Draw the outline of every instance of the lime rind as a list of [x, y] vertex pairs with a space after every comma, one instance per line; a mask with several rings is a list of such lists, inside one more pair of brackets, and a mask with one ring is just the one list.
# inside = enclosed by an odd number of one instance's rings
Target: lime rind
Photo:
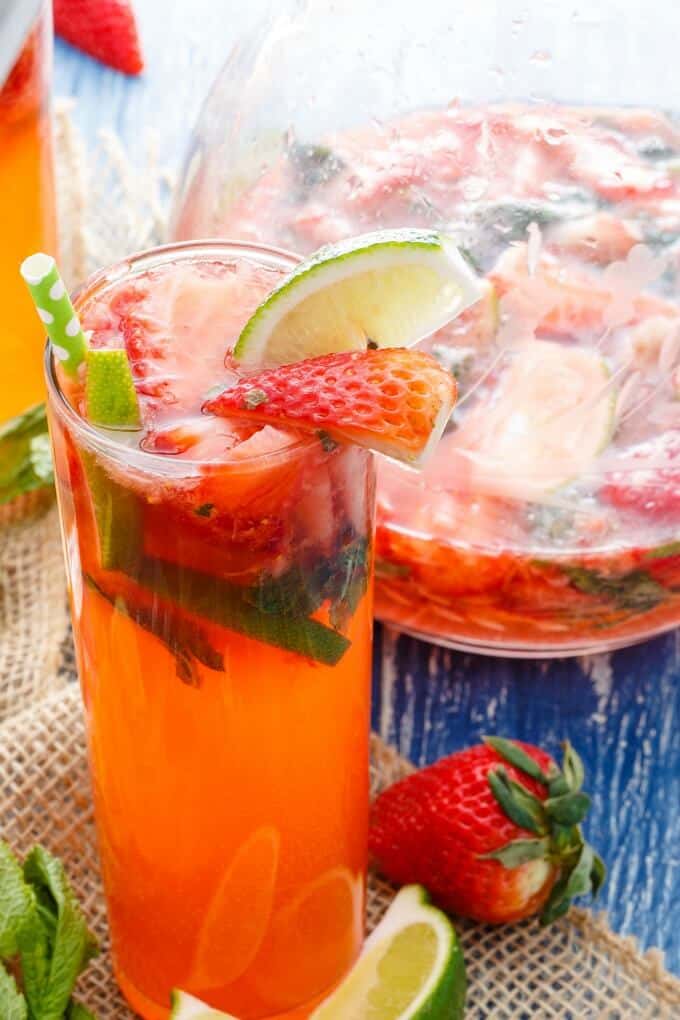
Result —
[[[367, 940], [358, 962], [343, 983], [311, 1016], [310, 1020], [340, 1020], [348, 1016], [368, 1015], [375, 1020], [462, 1020], [466, 991], [465, 966], [453, 925], [445, 914], [430, 904], [426, 891], [421, 886], [408, 886], [401, 890], [378, 926]], [[395, 1014], [393, 989], [386, 989], [385, 1008], [381, 1010], [379, 969], [398, 937], [415, 931], [425, 925], [436, 937], [436, 954], [418, 992], [401, 1012]]]
[[265, 299], [242, 330], [233, 354], [244, 368], [280, 365], [321, 354], [365, 349], [369, 340], [380, 347], [410, 346], [440, 328], [482, 296], [481, 283], [451, 238], [437, 232], [407, 229], [374, 232], [323, 248], [299, 266]]
[[89, 350], [86, 354], [86, 369], [85, 394], [87, 418], [94, 425], [117, 429], [136, 429], [140, 427], [141, 419], [138, 400], [126, 350]]
[[238, 1020], [232, 1015], [213, 1008], [190, 994], [180, 990], [174, 989], [171, 994], [171, 1020]]

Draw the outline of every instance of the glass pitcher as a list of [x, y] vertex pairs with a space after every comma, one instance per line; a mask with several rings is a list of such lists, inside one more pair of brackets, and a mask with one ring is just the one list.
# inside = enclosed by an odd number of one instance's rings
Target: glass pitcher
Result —
[[175, 238], [232, 236], [280, 245], [302, 255], [351, 234], [384, 227], [415, 226], [453, 234], [487, 280], [485, 296], [475, 308], [424, 344], [457, 376], [460, 401], [433, 461], [420, 477], [385, 460], [378, 471], [377, 616], [421, 636], [466, 649], [504, 655], [563, 655], [615, 648], [680, 624], [680, 130], [675, 50], [680, 28], [680, 7], [658, 0], [638, 8], [611, 0], [455, 4], [310, 0], [279, 8], [232, 51], [205, 105], [190, 147], [174, 217]]

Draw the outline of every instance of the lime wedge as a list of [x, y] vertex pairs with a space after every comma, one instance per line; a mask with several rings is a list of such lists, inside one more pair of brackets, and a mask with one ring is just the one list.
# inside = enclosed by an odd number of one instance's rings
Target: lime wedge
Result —
[[455, 444], [468, 460], [472, 487], [478, 491], [513, 499], [537, 499], [586, 474], [611, 439], [615, 426], [616, 394], [607, 364], [598, 351], [551, 341], [534, 339], [515, 349], [499, 383], [492, 402], [481, 401], [460, 425], [455, 434]]
[[119, 429], [137, 429], [140, 425], [140, 415], [138, 401], [128, 357], [125, 350], [88, 350], [86, 354], [86, 371], [85, 394], [87, 418], [93, 424], [100, 426]]
[[378, 231], [323, 248], [302, 263], [261, 303], [242, 331], [234, 350], [234, 358], [246, 368], [272, 367], [330, 353], [365, 349], [369, 343], [382, 347], [410, 346], [440, 328], [483, 295], [480, 282], [451, 239], [439, 233], [412, 229]]
[[171, 1015], [171, 1020], [238, 1020], [234, 1016], [213, 1008], [200, 1000], [180, 990], [173, 990], [171, 997], [172, 1004]]
[[446, 915], [429, 904], [425, 890], [419, 886], [407, 886], [400, 891], [380, 924], [368, 939], [357, 964], [337, 990], [312, 1013], [310, 1020], [435, 1020], [459, 1020], [463, 1017], [466, 988], [464, 961], [453, 926]]
[[115, 482], [100, 465], [92, 452], [82, 449], [81, 457], [89, 488], [98, 536], [100, 565], [105, 569], [132, 572], [137, 564], [142, 553], [142, 511], [140, 499], [135, 493]]

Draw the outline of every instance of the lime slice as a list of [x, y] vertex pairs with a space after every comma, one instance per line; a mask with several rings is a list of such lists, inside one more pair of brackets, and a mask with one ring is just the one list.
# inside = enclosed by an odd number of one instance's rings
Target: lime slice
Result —
[[93, 424], [100, 426], [119, 429], [135, 429], [140, 427], [140, 415], [138, 401], [128, 357], [125, 350], [88, 350], [86, 354], [86, 372], [85, 393], [87, 418]]
[[610, 373], [606, 362], [596, 350], [544, 340], [531, 340], [515, 350], [491, 403], [481, 402], [464, 420], [455, 433], [455, 445], [470, 463], [471, 484], [476, 490], [505, 498], [538, 499], [586, 473], [611, 439], [615, 426], [616, 392], [610, 382]]
[[[310, 1020], [463, 1020], [466, 991], [466, 975], [462, 953], [452, 924], [445, 914], [430, 904], [426, 891], [420, 886], [406, 886], [398, 893], [382, 921], [367, 940], [358, 962], [344, 981], [328, 999], [311, 1014]], [[171, 1020], [236, 1020], [231, 1015], [214, 1009], [185, 992], [173, 990]]]
[[407, 886], [400, 891], [380, 924], [368, 939], [357, 964], [337, 990], [311, 1016], [311, 1020], [426, 1020], [458, 1020], [463, 1017], [466, 988], [464, 961], [453, 926], [445, 914], [429, 904], [425, 890], [419, 886]]
[[172, 1020], [238, 1020], [234, 1016], [213, 1008], [200, 1000], [180, 990], [173, 990], [171, 997], [172, 1007], [170, 1016]]
[[129, 573], [133, 571], [142, 553], [142, 509], [139, 496], [115, 482], [100, 465], [92, 452], [82, 449], [81, 457], [90, 493], [99, 543], [99, 557], [101, 566], [108, 570], [119, 570]]
[[365, 349], [370, 342], [380, 347], [410, 346], [440, 328], [482, 295], [480, 282], [451, 239], [437, 232], [403, 229], [376, 232], [324, 247], [297, 267], [258, 308], [242, 330], [233, 355], [245, 368], [283, 365], [324, 354]]

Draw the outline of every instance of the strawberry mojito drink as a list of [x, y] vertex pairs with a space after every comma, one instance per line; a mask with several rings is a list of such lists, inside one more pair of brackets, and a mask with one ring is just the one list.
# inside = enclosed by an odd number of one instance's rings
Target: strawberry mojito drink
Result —
[[[167, 1017], [171, 990], [178, 987], [242, 1018], [298, 1016], [334, 986], [352, 964], [362, 943], [367, 845], [369, 695], [371, 653], [374, 474], [370, 445], [415, 462], [447, 420], [455, 391], [449, 376], [430, 356], [398, 349], [366, 350], [366, 337], [318, 326], [314, 303], [288, 321], [290, 285], [243, 327], [296, 261], [275, 250], [217, 244], [175, 246], [138, 256], [93, 278], [78, 297], [77, 308], [88, 347], [86, 361], [69, 376], [48, 350], [49, 411], [78, 661], [86, 713], [96, 816], [116, 975], [127, 1000], [146, 1020]], [[289, 348], [303, 336], [310, 354], [325, 344], [329, 354], [307, 358]], [[316, 287], [317, 273], [295, 281], [305, 293]]]

